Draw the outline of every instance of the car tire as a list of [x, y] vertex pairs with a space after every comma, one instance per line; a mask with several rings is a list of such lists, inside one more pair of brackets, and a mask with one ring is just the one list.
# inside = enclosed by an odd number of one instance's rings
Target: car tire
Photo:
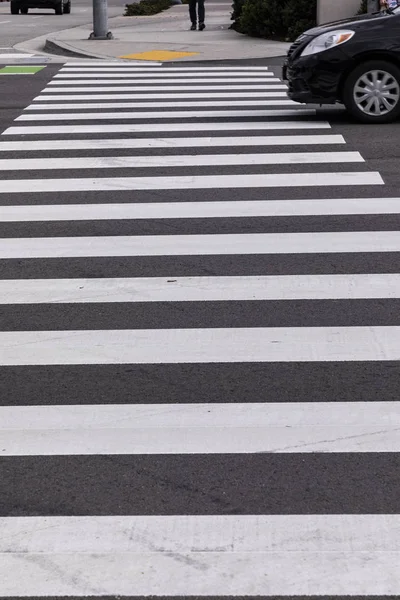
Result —
[[63, 3], [62, 1], [56, 5], [55, 6], [55, 14], [58, 15], [62, 15], [63, 13]]
[[21, 14], [28, 14], [28, 9], [27, 7], [23, 7], [22, 9], [21, 7]]
[[69, 1], [64, 5], [63, 10], [64, 14], [70, 14], [71, 12], [71, 2]]
[[14, 0], [15, 1], [11, 1], [10, 10], [11, 10], [11, 14], [16, 15], [17, 13], [18, 15], [20, 10], [19, 3]]
[[[380, 124], [392, 122], [400, 116], [400, 70], [396, 65], [384, 60], [371, 60], [359, 65], [352, 71], [344, 82], [342, 96], [343, 102], [349, 112], [354, 118], [363, 123]], [[375, 89], [374, 79], [378, 87], [386, 81], [385, 88], [385, 94], [382, 102], [372, 96], [375, 93], [380, 93], [379, 89]]]

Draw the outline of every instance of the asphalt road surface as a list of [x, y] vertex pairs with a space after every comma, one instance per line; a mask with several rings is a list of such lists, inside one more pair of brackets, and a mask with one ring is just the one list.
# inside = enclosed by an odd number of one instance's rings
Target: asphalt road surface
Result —
[[263, 64], [120, 66], [74, 61], [61, 66], [48, 65], [34, 75], [0, 75], [0, 598], [209, 598], [399, 598], [400, 499], [400, 402], [400, 266], [398, 140], [399, 124], [377, 127], [354, 125], [340, 107], [317, 110], [288, 102], [277, 63]]

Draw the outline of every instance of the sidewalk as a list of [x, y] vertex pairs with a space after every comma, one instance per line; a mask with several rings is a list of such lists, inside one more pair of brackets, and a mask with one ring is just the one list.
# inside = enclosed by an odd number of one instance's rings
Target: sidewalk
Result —
[[231, 1], [214, 3], [206, 2], [206, 28], [203, 32], [189, 30], [188, 5], [173, 6], [166, 11], [150, 17], [116, 17], [109, 20], [109, 30], [113, 32], [114, 40], [87, 40], [92, 30], [91, 25], [64, 30], [47, 36], [45, 49], [49, 52], [70, 53], [76, 56], [106, 59], [113, 59], [173, 61], [201, 61], [245, 59], [284, 56], [290, 44], [249, 37], [241, 34], [229, 28], [231, 24]]

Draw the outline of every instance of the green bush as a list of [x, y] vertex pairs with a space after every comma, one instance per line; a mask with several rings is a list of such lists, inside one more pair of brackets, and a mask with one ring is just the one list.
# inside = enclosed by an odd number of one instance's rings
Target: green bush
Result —
[[233, 0], [232, 7], [231, 19], [236, 22], [231, 26], [236, 29], [238, 29], [239, 28], [240, 18], [242, 10], [243, 5], [245, 1], [246, 0]]
[[360, 8], [359, 9], [357, 13], [359, 16], [368, 12], [368, 0], [361, 0]]
[[124, 16], [147, 16], [156, 14], [171, 7], [170, 0], [140, 0], [140, 2], [130, 4], [126, 4]]
[[234, 0], [232, 7], [233, 8], [232, 17], [234, 21], [233, 28], [242, 33], [258, 37], [293, 40], [304, 31], [316, 25], [316, 8], [317, 0]]
[[240, 31], [258, 37], [280, 37], [285, 35], [285, 31], [283, 21], [283, 14], [282, 5], [279, 0], [245, 0], [242, 9], [240, 19]]
[[316, 18], [317, 4], [316, 0], [309, 0], [305, 1], [295, 0], [286, 0], [283, 10], [283, 20], [285, 28], [287, 32], [286, 35], [289, 40], [294, 40], [305, 31], [316, 26]]

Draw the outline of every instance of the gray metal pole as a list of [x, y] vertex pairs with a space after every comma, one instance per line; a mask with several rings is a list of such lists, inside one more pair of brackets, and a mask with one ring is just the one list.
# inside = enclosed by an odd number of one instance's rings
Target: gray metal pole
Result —
[[100, 40], [104, 40], [113, 39], [113, 35], [108, 29], [108, 5], [107, 0], [93, 0], [93, 32], [90, 34], [89, 39]]

